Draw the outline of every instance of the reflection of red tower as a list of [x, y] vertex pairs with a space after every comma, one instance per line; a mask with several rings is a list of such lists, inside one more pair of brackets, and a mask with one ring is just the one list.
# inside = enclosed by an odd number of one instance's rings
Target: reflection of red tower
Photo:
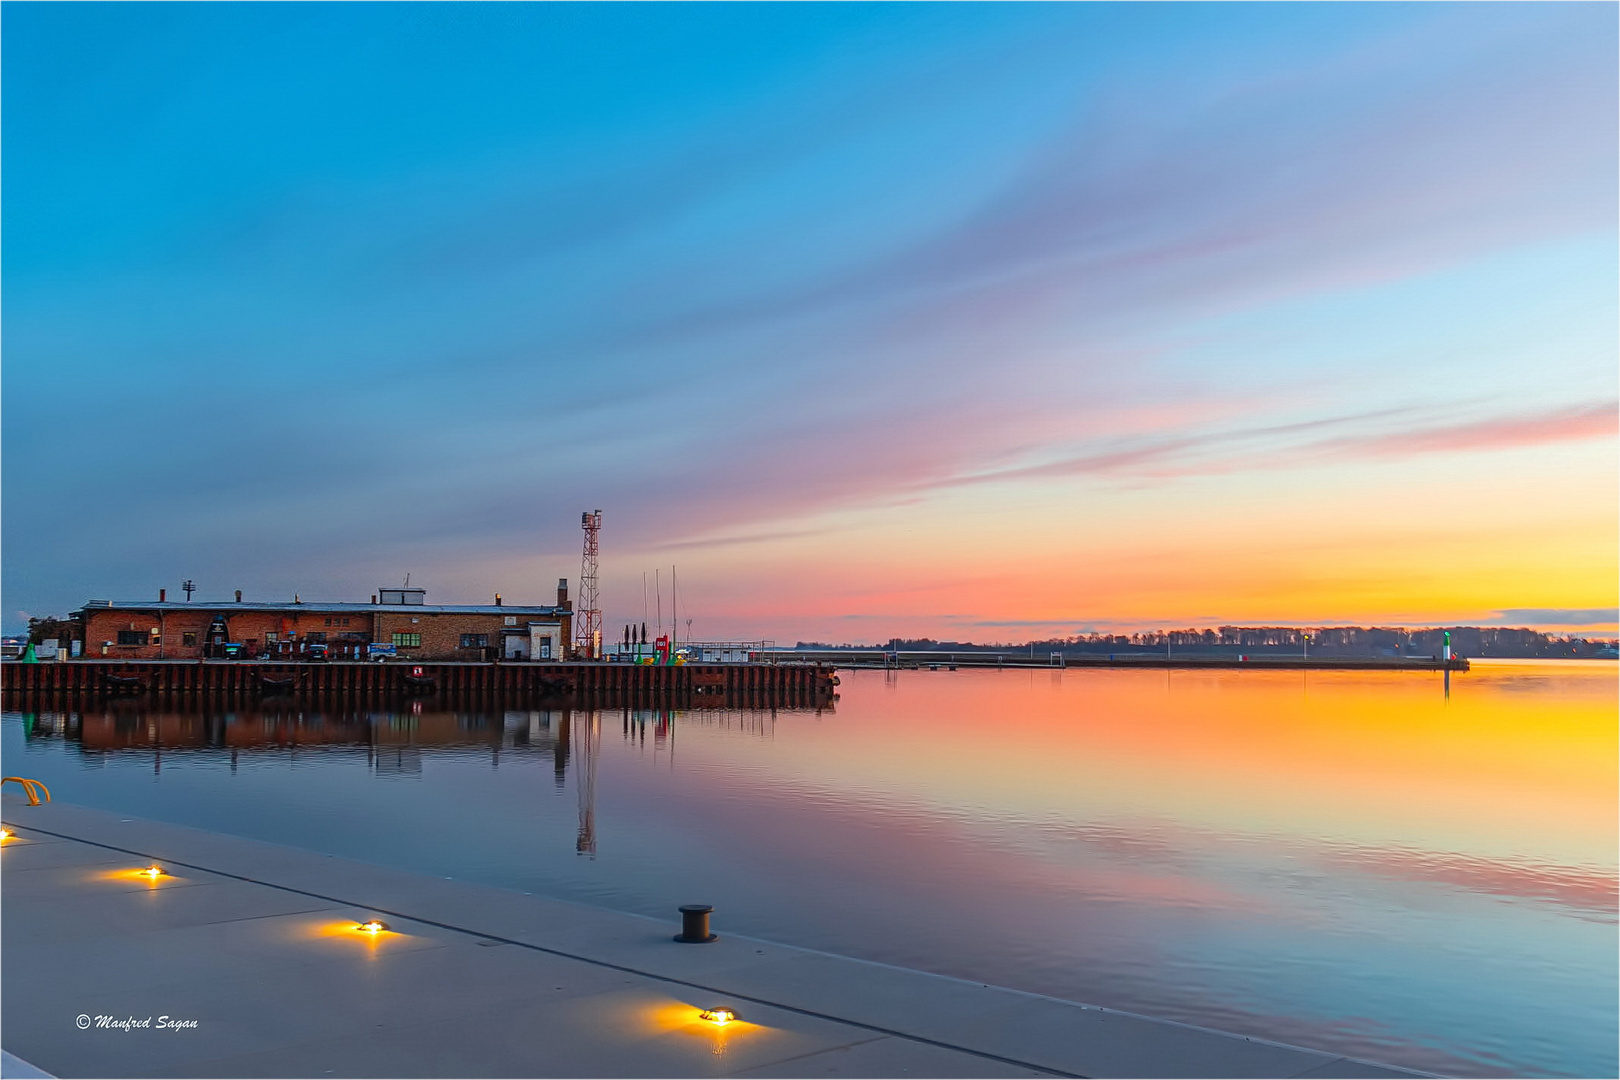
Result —
[[579, 801], [579, 826], [576, 842], [576, 853], [586, 855], [594, 861], [597, 850], [597, 841], [595, 825], [595, 792], [598, 754], [601, 736], [600, 712], [594, 710], [584, 714], [585, 723], [582, 729], [576, 729], [576, 734], [581, 735], [579, 763], [576, 773]]
[[602, 614], [599, 607], [598, 592], [598, 545], [602, 518], [600, 510], [582, 513], [582, 527], [585, 533], [582, 559], [580, 609], [575, 614], [574, 620], [576, 653], [587, 658], [595, 659], [601, 655]]

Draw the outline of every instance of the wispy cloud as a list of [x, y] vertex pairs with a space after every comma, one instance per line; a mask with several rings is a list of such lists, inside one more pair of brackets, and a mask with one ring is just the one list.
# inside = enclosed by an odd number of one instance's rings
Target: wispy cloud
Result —
[[1620, 402], [1605, 402], [1518, 415], [1502, 416], [1469, 422], [1345, 439], [1319, 444], [1318, 449], [1362, 455], [1402, 457], [1419, 454], [1505, 450], [1550, 443], [1612, 437], [1620, 432]]
[[1338, 428], [1364, 426], [1411, 414], [1414, 410], [1388, 410], [1289, 424], [1271, 425], [1148, 441], [1134, 446], [1102, 450], [1047, 463], [939, 479], [937, 486], [958, 486], [1081, 476], [1146, 476], [1164, 478], [1311, 466], [1334, 460], [1500, 451], [1559, 442], [1612, 437], [1620, 431], [1620, 404], [1610, 402], [1575, 406], [1461, 422], [1415, 425], [1398, 430], [1338, 435], [1327, 438], [1296, 438]]
[[[313, 575], [368, 584], [376, 566], [409, 558], [423, 572], [469, 581], [478, 566], [577, 559], [577, 510], [602, 506], [621, 549], [721, 552], [821, 539], [830, 514], [924, 518], [933, 502], [1057, 493], [1056, 480], [1094, 476], [1100, 518], [1116, 493], [1204, 475], [1572, 443], [1614, 434], [1612, 363], [1594, 375], [1591, 339], [1612, 353], [1612, 296], [1568, 317], [1534, 307], [1599, 278], [1565, 252], [1534, 272], [1500, 271], [1539, 344], [1535, 369], [1508, 351], [1480, 358], [1488, 378], [1365, 378], [1388, 354], [1463, 357], [1521, 313], [1474, 299], [1432, 329], [1410, 291], [1425, 276], [1460, 275], [1488, 256], [1614, 234], [1614, 12], [1595, 6], [1288, 7], [1259, 18], [1238, 7], [671, 8], [626, 26], [618, 9], [460, 8], [415, 12], [373, 7], [18, 8], [6, 36], [6, 569], [19, 603], [47, 611], [69, 596], [144, 587], [153, 574], [207, 576], [249, 587]], [[1378, 291], [1375, 316], [1344, 328], [1283, 328], [1284, 309], [1358, 291]], [[75, 420], [75, 466], [56, 460], [62, 417]], [[1228, 333], [1215, 363], [1188, 342]], [[65, 534], [22, 523], [70, 520]]]
[[733, 535], [713, 535], [683, 540], [673, 540], [649, 545], [651, 550], [709, 549], [770, 543], [825, 535], [834, 530], [824, 528], [792, 529]]

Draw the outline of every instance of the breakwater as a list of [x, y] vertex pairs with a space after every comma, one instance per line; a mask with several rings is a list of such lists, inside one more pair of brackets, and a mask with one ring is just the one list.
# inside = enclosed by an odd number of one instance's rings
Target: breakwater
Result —
[[284, 662], [165, 660], [122, 661], [94, 659], [37, 663], [8, 662], [0, 666], [0, 690], [8, 697], [22, 694], [71, 697], [156, 697], [165, 699], [293, 696], [356, 701], [393, 696], [452, 699], [456, 701], [558, 699], [588, 707], [633, 702], [672, 704], [701, 700], [736, 707], [811, 706], [831, 701], [838, 681], [831, 666], [817, 663], [641, 665], [605, 663], [442, 663]]
[[1469, 671], [1469, 660], [1457, 656], [1445, 661], [1436, 657], [1353, 657], [1262, 654], [1216, 655], [1187, 655], [1139, 652], [1066, 654], [912, 651], [892, 653], [870, 650], [795, 650], [793, 654], [800, 661], [847, 669], [881, 668], [920, 670], [967, 668], [1060, 668], [1079, 667], [1299, 670], [1346, 670]]

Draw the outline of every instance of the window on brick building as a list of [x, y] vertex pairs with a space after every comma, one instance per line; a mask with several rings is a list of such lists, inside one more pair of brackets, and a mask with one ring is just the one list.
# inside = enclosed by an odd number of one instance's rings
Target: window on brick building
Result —
[[394, 633], [392, 636], [392, 642], [395, 647], [419, 647], [421, 644], [421, 637], [420, 633]]
[[137, 646], [146, 644], [148, 636], [146, 632], [135, 630], [121, 630], [117, 632], [118, 645]]
[[310, 643], [325, 643], [327, 636], [324, 632], [308, 632], [305, 639]]
[[195, 647], [197, 644], [197, 632], [182, 632], [182, 645], [188, 647]]
[[460, 647], [466, 649], [487, 647], [488, 643], [488, 634], [460, 634]]

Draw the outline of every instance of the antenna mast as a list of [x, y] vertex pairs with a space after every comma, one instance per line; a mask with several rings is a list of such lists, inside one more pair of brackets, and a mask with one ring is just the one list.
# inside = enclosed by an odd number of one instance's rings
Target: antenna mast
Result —
[[601, 656], [602, 614], [599, 607], [598, 590], [598, 547], [602, 516], [600, 509], [582, 513], [582, 528], [584, 532], [584, 544], [582, 556], [580, 610], [575, 613], [575, 651], [591, 660]]

